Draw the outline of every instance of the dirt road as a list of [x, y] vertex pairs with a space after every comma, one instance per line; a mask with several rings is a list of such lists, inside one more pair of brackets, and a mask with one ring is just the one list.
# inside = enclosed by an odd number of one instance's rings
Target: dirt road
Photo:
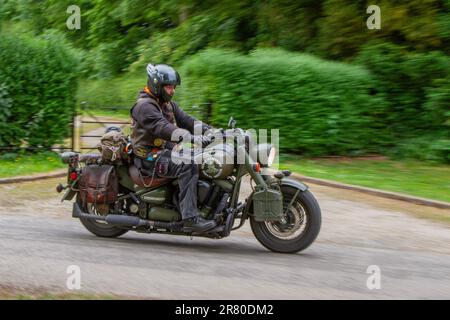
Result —
[[[62, 179], [0, 186], [0, 287], [23, 292], [38, 290], [45, 292], [67, 292], [67, 267], [74, 264], [81, 268], [81, 292], [119, 295], [127, 297], [176, 299], [332, 299], [430, 298], [450, 299], [450, 229], [448, 225], [420, 218], [424, 215], [442, 216], [450, 214], [449, 210], [433, 209], [365, 195], [355, 192], [310, 185], [322, 208], [323, 222], [321, 233], [315, 243], [305, 251], [294, 255], [277, 254], [268, 251], [257, 242], [247, 225], [226, 239], [215, 240], [174, 236], [128, 233], [117, 239], [101, 239], [90, 234], [79, 222], [71, 217], [71, 203], [59, 203], [59, 195], [55, 196], [54, 187]], [[376, 265], [380, 271], [380, 289], [367, 288], [368, 266]]]

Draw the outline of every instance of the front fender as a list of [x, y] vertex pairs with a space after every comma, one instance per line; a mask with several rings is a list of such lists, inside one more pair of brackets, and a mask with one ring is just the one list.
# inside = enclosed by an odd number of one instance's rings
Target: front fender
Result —
[[300, 190], [303, 192], [307, 190], [308, 190], [308, 186], [301, 182], [297, 180], [290, 178], [284, 178], [282, 179], [281, 180], [281, 185], [284, 186], [289, 186]]

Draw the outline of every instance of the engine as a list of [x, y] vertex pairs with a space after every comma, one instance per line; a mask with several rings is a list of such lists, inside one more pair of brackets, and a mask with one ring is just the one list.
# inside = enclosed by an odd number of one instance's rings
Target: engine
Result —
[[230, 196], [230, 193], [232, 186], [230, 182], [225, 180], [215, 180], [214, 182], [210, 182], [205, 180], [199, 180], [198, 183], [197, 193], [198, 195], [197, 202], [198, 208], [202, 216], [206, 218], [211, 215], [220, 214], [225, 207]]

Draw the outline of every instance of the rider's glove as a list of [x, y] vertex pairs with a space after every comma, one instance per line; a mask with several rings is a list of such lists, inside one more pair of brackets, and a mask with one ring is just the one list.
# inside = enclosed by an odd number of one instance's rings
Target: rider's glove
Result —
[[178, 128], [174, 133], [173, 136], [175, 138], [174, 141], [178, 143], [182, 142], [186, 144], [186, 142], [195, 144], [204, 148], [210, 144], [214, 141], [213, 137], [211, 137], [203, 135], [193, 135], [188, 131], [187, 130]]
[[204, 148], [213, 142], [213, 138], [202, 135], [200, 136], [191, 135], [190, 138], [191, 143], [197, 144], [203, 148]]

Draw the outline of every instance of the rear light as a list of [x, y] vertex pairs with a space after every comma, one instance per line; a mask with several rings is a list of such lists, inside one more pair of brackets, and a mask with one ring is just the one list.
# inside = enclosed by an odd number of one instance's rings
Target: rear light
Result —
[[259, 162], [256, 162], [253, 166], [254, 171], [256, 172], [260, 172], [261, 168], [261, 166]]
[[78, 176], [78, 173], [76, 172], [71, 172], [69, 175], [69, 179], [73, 181], [77, 180]]

